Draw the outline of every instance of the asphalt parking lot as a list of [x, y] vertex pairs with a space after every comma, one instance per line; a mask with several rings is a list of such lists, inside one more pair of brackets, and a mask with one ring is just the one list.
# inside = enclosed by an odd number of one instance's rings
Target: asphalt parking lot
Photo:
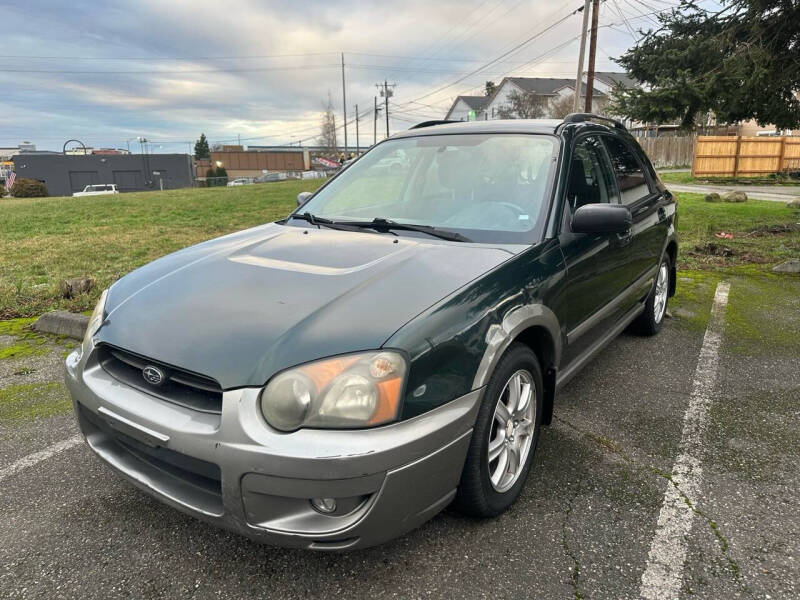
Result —
[[[73, 437], [78, 432], [68, 411], [4, 414], [0, 430], [0, 598], [230, 598], [234, 597], [563, 598], [642, 598], [643, 576], [652, 565], [654, 539], [664, 531], [665, 494], [674, 484], [674, 465], [684, 449], [686, 415], [697, 399], [698, 369], [706, 331], [675, 315], [656, 338], [622, 335], [562, 391], [552, 426], [543, 430], [530, 478], [520, 500], [507, 513], [494, 520], [476, 521], [447, 510], [411, 534], [379, 547], [346, 554], [326, 554], [271, 548], [211, 527], [160, 504], [118, 478]], [[797, 354], [775, 351], [769, 340], [752, 341], [745, 351], [723, 328], [705, 407], [705, 425], [692, 433], [701, 441], [697, 457], [702, 473], [697, 489], [690, 494], [689, 529], [672, 533], [686, 560], [665, 566], [678, 583], [677, 596], [684, 598], [794, 598], [800, 596], [800, 471], [800, 372]], [[66, 396], [60, 383], [64, 341], [49, 340], [43, 353], [0, 361], [0, 389], [19, 395], [34, 394], [25, 406], [62, 405]], [[739, 301], [733, 281], [730, 304]]]

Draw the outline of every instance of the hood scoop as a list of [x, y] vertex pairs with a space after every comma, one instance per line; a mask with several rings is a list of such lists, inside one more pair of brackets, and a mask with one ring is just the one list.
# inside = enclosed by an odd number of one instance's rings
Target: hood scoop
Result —
[[346, 275], [370, 268], [390, 259], [396, 260], [416, 246], [418, 242], [377, 235], [366, 244], [363, 233], [319, 230], [311, 232], [301, 229], [248, 245], [231, 254], [228, 258], [232, 262], [264, 268], [320, 275]]

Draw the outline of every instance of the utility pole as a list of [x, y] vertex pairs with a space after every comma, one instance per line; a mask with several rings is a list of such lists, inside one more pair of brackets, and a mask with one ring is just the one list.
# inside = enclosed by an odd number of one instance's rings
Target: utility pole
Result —
[[344, 139], [344, 148], [345, 154], [347, 151], [347, 127], [346, 104], [346, 95], [345, 74], [345, 70], [344, 53], [341, 53], [342, 84], [343, 104], [343, 117]]
[[589, 113], [592, 112], [592, 102], [594, 77], [595, 69], [596, 51], [598, 32], [599, 0], [593, 0], [592, 15], [592, 21], [589, 54], [589, 62], [587, 74], [585, 112]]
[[379, 111], [377, 103], [377, 95], [374, 98], [373, 127], [373, 147], [376, 143], [377, 121], [378, 110]]
[[585, 0], [585, 4], [583, 10], [581, 37], [575, 91], [573, 107], [573, 112], [579, 112], [580, 108], [580, 92], [582, 85], [583, 70], [587, 32], [588, 23], [591, 0]]
[[386, 80], [384, 82], [384, 96], [385, 104], [384, 111], [385, 109], [386, 131], [386, 137], [388, 138], [390, 134], [389, 127], [389, 114], [388, 103], [390, 94]]
[[394, 88], [396, 84], [389, 85], [385, 79], [383, 84], [376, 84], [376, 87], [380, 90], [380, 94], [384, 99], [384, 105], [386, 125], [386, 137], [389, 137], [389, 106], [388, 108], [389, 99], [393, 94], [393, 89], [388, 88]]
[[356, 135], [356, 157], [360, 154], [359, 136], [359, 115], [358, 106], [356, 103], [355, 108], [355, 113]]

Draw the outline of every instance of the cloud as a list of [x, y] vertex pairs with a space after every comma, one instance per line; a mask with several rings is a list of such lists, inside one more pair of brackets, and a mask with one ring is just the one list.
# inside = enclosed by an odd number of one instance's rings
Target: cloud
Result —
[[[341, 123], [341, 52], [345, 52], [348, 118], [352, 118], [356, 102], [367, 124], [362, 129], [362, 145], [371, 141], [371, 113], [376, 81], [396, 82], [391, 130], [405, 129], [411, 121], [443, 116], [455, 95], [480, 90], [487, 79], [499, 80], [504, 75], [572, 76], [578, 43], [526, 64], [578, 34], [580, 15], [574, 15], [500, 63], [415, 103], [411, 101], [451, 82], [571, 12], [576, 7], [559, 3], [496, 0], [467, 2], [407, 0], [403, 3], [320, 0], [290, 1], [147, 0], [120, 2], [34, 0], [4, 8], [4, 34], [0, 40], [0, 51], [7, 57], [1, 67], [25, 72], [0, 72], [0, 145], [32, 140], [44, 148], [59, 148], [64, 138], [79, 137], [91, 145], [120, 146], [136, 134], [168, 142], [188, 142], [204, 131], [212, 141], [262, 137], [252, 143], [283, 143], [316, 135], [322, 105], [329, 93]], [[631, 37], [607, 27], [601, 31], [599, 57], [618, 53], [633, 41]], [[604, 8], [600, 22], [613, 20], [615, 14]], [[163, 149], [185, 151], [186, 145], [163, 145]], [[613, 65], [603, 57], [598, 66], [607, 70]]]

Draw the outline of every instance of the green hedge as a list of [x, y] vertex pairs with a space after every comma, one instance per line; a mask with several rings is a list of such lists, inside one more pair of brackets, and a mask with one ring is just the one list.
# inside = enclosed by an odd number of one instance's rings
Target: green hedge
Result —
[[46, 188], [45, 184], [35, 179], [21, 178], [16, 180], [11, 189], [11, 194], [15, 197], [46, 197], [49, 195]]

